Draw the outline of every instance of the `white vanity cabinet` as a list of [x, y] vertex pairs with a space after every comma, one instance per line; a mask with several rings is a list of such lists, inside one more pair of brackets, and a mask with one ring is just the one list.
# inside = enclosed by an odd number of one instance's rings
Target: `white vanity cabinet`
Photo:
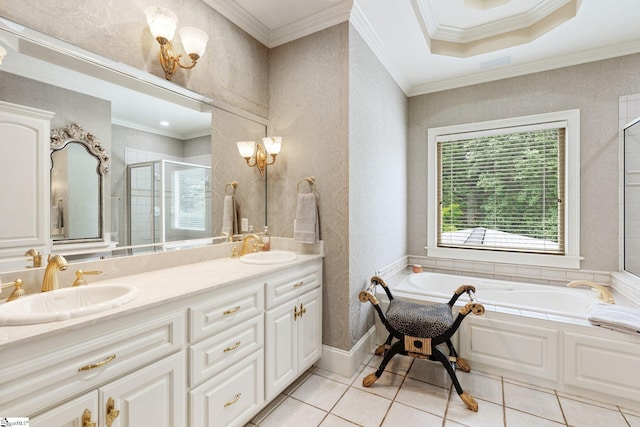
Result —
[[27, 249], [33, 248], [43, 252], [49, 239], [49, 177], [50, 123], [53, 113], [0, 101], [0, 183], [0, 198], [5, 206], [0, 214], [0, 255], [9, 256], [22, 256]]
[[69, 425], [80, 426], [84, 410], [88, 408], [97, 427], [109, 426], [107, 419], [109, 400], [113, 400], [113, 410], [120, 412], [110, 426], [117, 427], [146, 425], [180, 427], [185, 425], [185, 365], [184, 346], [186, 342], [185, 309], [169, 310], [164, 306], [55, 335], [45, 339], [2, 351], [0, 369], [0, 412], [14, 416], [26, 416], [43, 426], [54, 427]]
[[262, 281], [252, 281], [231, 286], [215, 290], [202, 296], [201, 303], [189, 307], [191, 345], [188, 350], [190, 365], [189, 383], [192, 388], [189, 393], [190, 427], [231, 426], [243, 426], [257, 413], [264, 403], [264, 319], [264, 285]]
[[31, 419], [29, 424], [34, 427], [86, 427], [86, 423], [96, 423], [94, 427], [134, 427], [147, 425], [156, 427], [181, 427], [185, 421], [184, 377], [185, 367], [184, 354], [180, 352], [123, 377], [87, 394], [57, 406]]
[[268, 401], [274, 398], [301, 374], [320, 358], [322, 350], [322, 263], [318, 262], [304, 265], [280, 275], [268, 279], [266, 284], [267, 310], [265, 317], [266, 340], [265, 377], [266, 398]]

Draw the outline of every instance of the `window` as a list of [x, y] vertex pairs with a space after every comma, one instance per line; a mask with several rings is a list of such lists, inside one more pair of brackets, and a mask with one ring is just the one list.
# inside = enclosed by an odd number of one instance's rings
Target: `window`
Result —
[[579, 268], [579, 110], [478, 123], [429, 129], [429, 182], [428, 237], [427, 250], [429, 256], [483, 261]]
[[187, 169], [173, 171], [174, 209], [174, 228], [183, 230], [206, 231], [206, 185], [208, 181], [208, 170], [204, 168], [191, 168]]

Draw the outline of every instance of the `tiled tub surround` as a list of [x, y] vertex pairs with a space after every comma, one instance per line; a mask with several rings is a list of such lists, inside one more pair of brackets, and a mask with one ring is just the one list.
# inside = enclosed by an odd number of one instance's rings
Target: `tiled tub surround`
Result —
[[[462, 324], [454, 341], [460, 355], [469, 361], [474, 371], [507, 377], [560, 391], [640, 410], [640, 386], [634, 373], [640, 371], [640, 361], [637, 356], [640, 351], [640, 336], [622, 333], [591, 325], [586, 319], [588, 311], [587, 299], [591, 297], [594, 304], [599, 302], [596, 292], [584, 289], [566, 289], [575, 292], [576, 299], [581, 299], [584, 310], [562, 313], [557, 308], [546, 310], [542, 307], [519, 307], [508, 303], [500, 304], [494, 290], [485, 290], [492, 298], [485, 307], [487, 312], [481, 316], [468, 316]], [[395, 297], [423, 302], [445, 302], [451, 297], [424, 294], [420, 296], [418, 290], [408, 282], [413, 273], [406, 269], [390, 277], [387, 282], [392, 289]], [[385, 328], [376, 320], [377, 342], [381, 343], [386, 337]], [[614, 292], [614, 297], [618, 304], [629, 305], [633, 303]], [[459, 276], [449, 276], [461, 284], [473, 282], [473, 278], [463, 278]], [[512, 287], [518, 293], [517, 283], [495, 281], [496, 285]], [[383, 291], [379, 288], [377, 296], [383, 305], [388, 301]], [[539, 285], [543, 291], [566, 290], [546, 285]], [[483, 292], [479, 289], [475, 296], [483, 303]], [[459, 304], [464, 304], [466, 300], [463, 295]]]
[[[187, 249], [171, 253], [130, 257], [139, 264], [153, 264], [154, 271], [123, 275], [114, 270], [114, 277], [99, 282], [129, 284], [138, 288], [137, 298], [127, 304], [98, 314], [57, 322], [0, 328], [0, 413], [31, 417], [35, 426], [61, 425], [78, 418], [85, 407], [93, 407], [94, 423], [108, 396], [113, 395], [120, 411], [120, 424], [139, 418], [142, 404], [145, 421], [153, 425], [194, 426], [215, 425], [211, 419], [224, 420], [224, 425], [243, 425], [266, 404], [265, 391], [277, 394], [320, 357], [322, 253], [299, 253], [296, 261], [287, 264], [253, 265], [229, 258], [230, 246], [226, 244], [216, 248]], [[290, 329], [285, 318], [279, 318], [270, 327], [268, 314], [280, 310], [293, 313], [293, 303], [301, 308], [304, 301], [305, 312]], [[285, 336], [273, 337], [268, 328], [286, 332], [293, 328], [316, 338], [292, 338], [292, 349], [288, 347]], [[164, 268], [156, 262], [176, 258], [195, 260], [203, 255], [204, 250], [209, 257], [191, 264]], [[295, 355], [297, 345], [304, 347], [298, 360], [287, 366], [283, 361], [288, 353]], [[270, 378], [288, 375], [275, 386], [268, 387], [264, 375]], [[294, 249], [283, 244], [285, 239], [274, 239], [274, 249]], [[108, 361], [85, 371], [77, 368], [95, 364], [103, 359]], [[240, 387], [236, 400], [226, 395]], [[148, 414], [148, 409], [157, 406], [165, 409]], [[97, 263], [105, 272], [110, 263]], [[60, 414], [74, 418], [60, 421]], [[84, 268], [77, 264], [68, 269]], [[211, 260], [213, 252], [220, 257]]]

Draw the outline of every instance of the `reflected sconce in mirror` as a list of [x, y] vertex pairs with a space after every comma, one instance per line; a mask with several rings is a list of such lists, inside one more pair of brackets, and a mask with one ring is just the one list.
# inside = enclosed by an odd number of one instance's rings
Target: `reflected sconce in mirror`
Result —
[[263, 144], [258, 143], [257, 145], [255, 141], [243, 141], [237, 142], [238, 151], [245, 160], [249, 167], [257, 167], [257, 168], [263, 176], [267, 166], [275, 163], [276, 157], [281, 152], [282, 137], [276, 137], [268, 137], [262, 138]]
[[3, 58], [7, 55], [7, 52], [5, 48], [1, 46], [0, 47], [0, 66], [2, 63]]
[[153, 6], [145, 9], [145, 13], [150, 32], [160, 45], [160, 51], [159, 58], [167, 80], [171, 80], [173, 74], [176, 70], [178, 66], [184, 69], [190, 69], [194, 68], [198, 60], [204, 53], [208, 40], [208, 35], [203, 31], [194, 27], [184, 27], [179, 30], [180, 35], [184, 49], [192, 60], [191, 64], [184, 65], [179, 62], [183, 54], [176, 55], [171, 42], [174, 36], [178, 19], [176, 15], [168, 9], [157, 6]]

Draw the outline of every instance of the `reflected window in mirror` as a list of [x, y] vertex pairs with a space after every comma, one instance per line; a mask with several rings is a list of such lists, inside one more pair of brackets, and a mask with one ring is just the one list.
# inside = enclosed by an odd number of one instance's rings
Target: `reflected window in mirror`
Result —
[[54, 244], [91, 242], [102, 241], [104, 237], [104, 178], [109, 169], [109, 156], [98, 139], [76, 123], [67, 127], [51, 130], [51, 237]]

